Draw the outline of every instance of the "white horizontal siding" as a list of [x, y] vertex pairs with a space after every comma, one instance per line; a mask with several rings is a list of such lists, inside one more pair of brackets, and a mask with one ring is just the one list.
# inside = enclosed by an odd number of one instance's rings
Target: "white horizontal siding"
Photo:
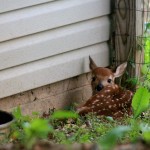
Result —
[[0, 15], [0, 35], [1, 33], [0, 40], [1, 42], [4, 41], [35, 33], [51, 29], [81, 21], [101, 16], [105, 15], [110, 13], [110, 0], [63, 0], [59, 1], [56, 1], [32, 7], [24, 9], [21, 9], [17, 11], [1, 14]]
[[9, 11], [18, 9], [23, 8], [29, 6], [31, 6], [47, 2], [54, 1], [52, 0], [0, 0], [0, 13], [3, 13]]
[[[6, 0], [6, 3], [3, 2], [7, 7], [1, 11], [0, 16], [0, 88], [0, 98], [8, 96], [42, 86], [68, 78], [84, 73], [89, 72], [89, 62], [88, 58], [90, 54], [99, 66], [108, 66], [109, 62], [109, 49], [107, 43], [109, 36], [110, 21], [108, 16], [110, 13], [110, 0], [54, 0], [52, 3], [51, 0], [28, 0], [24, 1], [14, 0], [14, 4], [8, 4], [9, 0]], [[0, 0], [1, 5], [3, 0]]]
[[0, 70], [8, 68], [14, 66], [19, 65], [47, 57], [62, 53], [76, 49], [108, 40], [109, 38], [109, 29], [110, 25], [108, 17], [102, 17], [75, 24], [74, 24], [57, 29], [44, 32], [34, 35], [25, 37], [23, 38], [13, 40], [6, 42], [0, 43]]
[[41, 60], [28, 64], [24, 64], [24, 65], [13, 68], [8, 69], [1, 72], [0, 73], [0, 98], [7, 96], [12, 95], [16, 93], [24, 91], [38, 87], [48, 84], [71, 77], [84, 73], [89, 71], [89, 60], [88, 58], [90, 54], [94, 59], [98, 65], [104, 66], [108, 66], [109, 62], [108, 61], [109, 58], [108, 47], [106, 43], [102, 43], [100, 44], [99, 44], [84, 48], [80, 49], [52, 57], [51, 57]]

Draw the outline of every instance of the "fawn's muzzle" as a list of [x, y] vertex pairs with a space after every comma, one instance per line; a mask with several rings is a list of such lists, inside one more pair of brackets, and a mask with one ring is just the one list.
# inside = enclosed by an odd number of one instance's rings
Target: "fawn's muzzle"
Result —
[[100, 83], [100, 85], [99, 83], [96, 87], [97, 92], [98, 91], [102, 90], [104, 86]]

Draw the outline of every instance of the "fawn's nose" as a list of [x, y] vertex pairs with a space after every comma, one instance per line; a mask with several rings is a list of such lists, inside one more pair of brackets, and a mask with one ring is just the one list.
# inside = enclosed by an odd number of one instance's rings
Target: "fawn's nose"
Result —
[[100, 83], [96, 86], [96, 90], [98, 91], [102, 90], [104, 86]]

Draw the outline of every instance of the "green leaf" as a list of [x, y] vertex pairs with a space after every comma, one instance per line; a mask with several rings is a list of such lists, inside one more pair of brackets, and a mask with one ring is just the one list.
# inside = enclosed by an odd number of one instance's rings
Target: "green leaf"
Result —
[[23, 122], [29, 122], [31, 119], [31, 117], [27, 115], [23, 115], [20, 107], [18, 105], [18, 107], [14, 109], [12, 113], [15, 119], [15, 123], [16, 121], [21, 128]]
[[150, 29], [150, 23], [146, 23], [146, 28], [149, 29]]
[[133, 110], [134, 116], [134, 118], [136, 118], [144, 111], [148, 108], [150, 100], [150, 92], [146, 89], [148, 88], [140, 87], [136, 92], [133, 98], [132, 103]]
[[32, 123], [28, 123], [28, 122], [24, 124], [24, 130], [25, 134], [24, 139], [24, 143], [28, 144], [26, 145], [29, 150], [37, 140], [38, 139], [43, 139], [47, 138], [48, 134], [53, 131], [53, 129], [49, 124], [48, 120], [40, 119], [35, 119], [30, 122]]
[[138, 82], [138, 78], [136, 77], [132, 78], [130, 78], [125, 81], [128, 83], [132, 83], [130, 84], [136, 85]]
[[118, 127], [113, 129], [104, 136], [103, 139], [100, 140], [100, 145], [101, 145], [103, 150], [109, 150], [113, 149], [113, 148], [116, 144], [118, 139], [121, 139], [125, 134], [126, 133], [130, 131], [131, 129], [131, 127], [127, 126], [118, 126]]
[[109, 116], [107, 116], [106, 119], [111, 122], [115, 122], [113, 118]]
[[90, 137], [89, 133], [85, 133], [84, 135], [80, 135], [79, 140], [80, 143], [88, 143], [90, 140], [89, 141]]
[[12, 113], [15, 118], [18, 119], [22, 118], [23, 116], [21, 110], [21, 109], [22, 108], [18, 107], [14, 109]]
[[146, 141], [149, 143], [150, 143], [150, 130], [147, 130], [149, 131], [145, 131], [143, 134], [143, 137], [145, 140]]
[[74, 112], [70, 111], [63, 111], [65, 110], [61, 111], [63, 110], [57, 110], [59, 111], [55, 111], [51, 117], [53, 119], [65, 119], [74, 118], [74, 119], [78, 118], [78, 114]]
[[150, 128], [149, 124], [141, 124], [140, 127], [141, 127], [142, 135], [145, 141], [149, 143], [150, 143]]
[[150, 65], [145, 65], [147, 64], [143, 65], [141, 69], [142, 73], [146, 75], [149, 74], [150, 74]]
[[25, 132], [27, 136], [29, 135], [33, 135], [32, 134], [37, 137], [41, 138], [45, 138], [52, 129], [48, 122], [48, 120], [40, 119], [33, 119], [35, 120], [31, 121], [31, 123], [25, 123], [24, 126]]
[[150, 78], [149, 80], [150, 76], [148, 76], [148, 79], [145, 79], [144, 84], [144, 86], [148, 88], [149, 90], [150, 88]]

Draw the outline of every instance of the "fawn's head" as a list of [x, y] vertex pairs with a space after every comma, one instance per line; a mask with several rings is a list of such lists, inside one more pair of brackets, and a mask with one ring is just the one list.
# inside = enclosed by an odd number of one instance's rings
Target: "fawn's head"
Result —
[[101, 67], [97, 67], [97, 66], [94, 61], [93, 61], [91, 57], [89, 57], [90, 61], [90, 66], [89, 64], [91, 71], [92, 69], [92, 79], [91, 83], [92, 87], [93, 95], [100, 91], [101, 90], [106, 86], [109, 85], [113, 85], [114, 83], [115, 78], [120, 77], [124, 73], [127, 66], [127, 62], [124, 63], [118, 66], [115, 72], [114, 72], [110, 69]]

